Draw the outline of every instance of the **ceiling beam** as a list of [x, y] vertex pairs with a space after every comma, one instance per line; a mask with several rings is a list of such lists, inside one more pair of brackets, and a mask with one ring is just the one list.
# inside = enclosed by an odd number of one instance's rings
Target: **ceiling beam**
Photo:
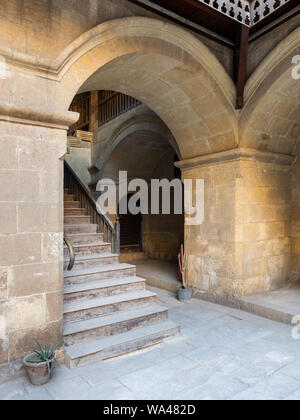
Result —
[[[158, 5], [150, 0], [128, 0], [128, 1], [149, 11], [157, 15], [169, 20], [186, 28], [207, 38], [211, 39], [220, 44], [233, 49], [234, 47], [234, 43], [232, 40], [198, 24], [185, 17], [179, 15], [171, 10]], [[195, 3], [196, 7], [199, 4]]]
[[249, 36], [249, 29], [246, 25], [241, 25], [239, 33], [237, 39], [236, 47], [234, 57], [234, 63], [236, 87], [237, 94], [236, 101], [236, 109], [242, 109], [244, 104], [244, 93], [247, 76], [247, 60], [248, 56]]

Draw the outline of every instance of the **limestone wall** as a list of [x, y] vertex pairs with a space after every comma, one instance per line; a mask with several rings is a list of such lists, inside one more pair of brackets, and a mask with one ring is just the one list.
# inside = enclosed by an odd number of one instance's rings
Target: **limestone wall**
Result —
[[[24, 1], [16, 0], [0, 0], [0, 31], [2, 35], [0, 45], [5, 46], [9, 49], [14, 48], [23, 53], [54, 60], [71, 42], [84, 33], [99, 24], [114, 19], [136, 16], [152, 17], [161, 20], [165, 20], [159, 16], [125, 0], [70, 0], [66, 1], [56, 0], [28, 0]], [[229, 74], [233, 74], [232, 63], [232, 50], [219, 44], [214, 41], [200, 35], [195, 34], [201, 41], [205, 43], [224, 64]]]
[[[262, 161], [258, 155], [248, 158], [244, 156], [236, 157], [232, 156], [229, 162], [224, 162], [224, 154], [218, 154], [215, 163], [202, 165], [192, 169], [184, 169], [182, 177], [192, 179], [202, 178], [205, 182], [205, 210], [204, 221], [201, 226], [187, 226], [188, 272], [189, 281], [198, 289], [205, 292], [238, 297], [278, 288], [288, 284], [290, 265], [290, 242], [289, 235], [290, 213], [290, 192], [289, 188], [290, 178], [289, 165]], [[271, 154], [268, 159], [273, 159]]]
[[233, 283], [231, 274], [234, 266], [235, 238], [235, 183], [239, 173], [239, 162], [231, 162], [233, 163], [205, 165], [183, 170], [183, 179], [203, 179], [205, 192], [204, 199], [204, 220], [202, 225], [198, 226], [186, 226], [186, 248], [188, 268], [187, 278], [189, 283], [196, 288], [209, 293], [230, 294]]
[[298, 154], [298, 158], [292, 169], [291, 178], [291, 221], [290, 226], [291, 248], [291, 268], [290, 279], [292, 283], [300, 284], [300, 168], [299, 151]]
[[300, 15], [298, 14], [291, 19], [266, 34], [262, 37], [259, 37], [250, 42], [249, 47], [248, 70], [248, 77], [254, 72], [257, 67], [272, 50], [274, 50], [280, 41], [285, 38], [294, 30], [299, 27], [300, 23]]
[[[33, 338], [53, 344], [60, 340], [62, 331], [63, 276], [62, 260], [63, 216], [63, 163], [60, 159], [66, 151], [66, 133], [59, 130], [0, 122], [0, 292], [0, 363], [6, 363], [6, 367], [13, 372], [16, 367], [13, 362], [20, 359], [34, 348]], [[0, 383], [7, 373], [7, 369], [0, 367]]]
[[278, 288], [288, 284], [290, 256], [289, 225], [290, 210], [289, 189], [290, 176], [289, 167], [283, 167], [273, 164], [257, 162], [241, 162], [240, 173], [236, 181], [236, 223], [235, 230], [236, 248], [235, 287], [237, 295], [248, 295]]

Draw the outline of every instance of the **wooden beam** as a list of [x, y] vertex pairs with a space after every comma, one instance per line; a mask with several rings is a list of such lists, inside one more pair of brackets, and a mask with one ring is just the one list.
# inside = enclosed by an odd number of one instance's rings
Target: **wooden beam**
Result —
[[244, 105], [244, 92], [247, 75], [247, 61], [249, 41], [249, 27], [242, 25], [238, 35], [235, 52], [235, 76], [237, 96], [236, 101], [236, 109], [242, 109]]
[[[199, 23], [198, 18], [189, 16], [184, 13], [182, 13], [178, 10], [174, 10], [174, 7], [162, 6], [160, 0], [128, 0], [128, 1], [153, 13], [179, 25], [191, 31], [199, 34], [231, 49], [234, 49], [234, 24], [240, 24], [235, 22], [226, 16], [196, 1], [182, 0], [176, 0], [184, 6], [189, 3], [193, 4], [194, 10], [200, 11], [203, 18], [201, 23]], [[207, 18], [205, 21], [205, 17], [209, 17], [211, 21], [219, 22], [213, 27], [210, 27], [213, 25], [207, 25]], [[224, 28], [227, 30], [222, 30], [219, 28]], [[217, 27], [219, 30], [215, 31]], [[175, 0], [170, 0], [174, 2]]]
[[98, 119], [99, 95], [99, 91], [91, 91], [90, 94], [90, 107], [89, 126], [89, 131], [93, 133], [95, 139], [97, 134], [98, 126]]

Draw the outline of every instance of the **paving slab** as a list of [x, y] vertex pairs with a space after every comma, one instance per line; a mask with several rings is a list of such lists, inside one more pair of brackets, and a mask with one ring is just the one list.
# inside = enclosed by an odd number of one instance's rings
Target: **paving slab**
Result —
[[258, 315], [284, 323], [291, 324], [294, 317], [300, 314], [300, 288], [294, 288], [290, 289], [282, 289], [254, 295], [240, 299], [241, 303], [241, 309], [248, 310]]
[[156, 287], [170, 291], [176, 292], [177, 288], [181, 283], [177, 279], [177, 264], [172, 262], [166, 262], [157, 260], [147, 259], [143, 259], [145, 260], [129, 261], [129, 262], [136, 265], [137, 275], [145, 278], [148, 285]]
[[42, 387], [33, 387], [25, 376], [17, 380], [5, 383], [0, 385], [0, 399], [23, 400], [45, 399], [102, 400], [169, 399], [179, 401], [184, 399], [217, 400], [227, 399], [236, 400], [253, 400], [260, 399], [283, 400], [300, 400], [300, 341], [293, 338], [291, 325], [286, 325], [249, 313], [194, 299], [186, 303], [178, 302], [174, 293], [160, 289], [148, 288], [158, 294], [159, 301], [170, 310], [170, 320], [175, 320], [182, 329], [182, 334], [176, 338], [147, 349], [109, 360], [71, 370], [64, 366], [56, 367], [51, 381]]

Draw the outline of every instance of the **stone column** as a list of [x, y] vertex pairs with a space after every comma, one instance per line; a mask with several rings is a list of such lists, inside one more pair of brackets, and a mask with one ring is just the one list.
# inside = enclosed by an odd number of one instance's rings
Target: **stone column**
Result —
[[190, 284], [213, 300], [222, 301], [222, 297], [228, 298], [249, 295], [272, 289], [286, 284], [288, 280], [290, 258], [289, 237], [289, 195], [290, 167], [294, 157], [243, 149], [234, 150], [184, 161], [177, 165], [182, 168], [184, 178], [203, 178], [205, 182], [205, 212], [204, 221], [201, 226], [187, 226], [188, 277]]
[[33, 350], [33, 339], [39, 340], [44, 344], [55, 345], [62, 337], [63, 303], [63, 157], [66, 152], [66, 130], [74, 118], [70, 118], [69, 113], [55, 113], [44, 114], [39, 111], [31, 109], [23, 110], [0, 105], [0, 257], [0, 365], [0, 383], [8, 373], [7, 367], [12, 370], [18, 365], [16, 361], [21, 360], [25, 354]]

